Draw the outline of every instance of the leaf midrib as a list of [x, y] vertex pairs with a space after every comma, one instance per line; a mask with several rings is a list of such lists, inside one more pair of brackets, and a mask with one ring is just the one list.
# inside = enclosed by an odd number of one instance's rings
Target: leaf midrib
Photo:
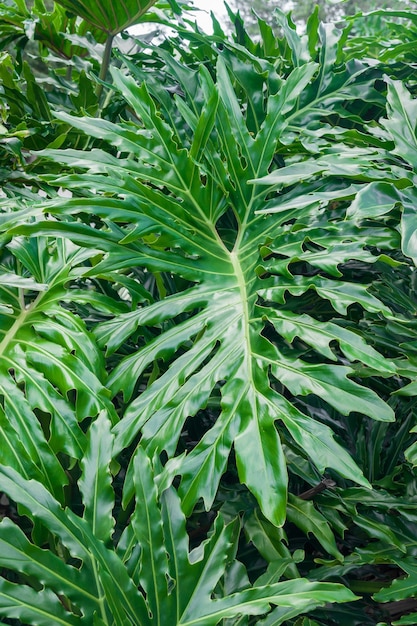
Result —
[[252, 350], [249, 332], [251, 316], [249, 311], [248, 302], [248, 296], [245, 277], [241, 265], [239, 258], [236, 252], [232, 251], [231, 250], [230, 255], [231, 262], [234, 269], [237, 281], [237, 285], [240, 293], [243, 317], [244, 341], [244, 345], [245, 361], [247, 359], [248, 375], [249, 380], [253, 380], [252, 360], [250, 357]]

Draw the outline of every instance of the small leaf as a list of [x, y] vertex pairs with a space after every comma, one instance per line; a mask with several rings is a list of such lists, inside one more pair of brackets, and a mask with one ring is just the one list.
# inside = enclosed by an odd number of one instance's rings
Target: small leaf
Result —
[[0, 275], [0, 285], [10, 285], [22, 289], [28, 289], [38, 291], [45, 291], [49, 288], [47, 284], [42, 284], [38, 283], [32, 278], [27, 278], [13, 273], [7, 272], [2, 272]]
[[89, 524], [94, 535], [106, 543], [111, 537], [114, 525], [112, 513], [115, 498], [112, 486], [112, 478], [110, 470], [112, 455], [113, 436], [110, 431], [111, 423], [106, 413], [103, 410], [89, 428], [87, 448], [81, 462], [82, 473], [78, 482], [84, 505], [84, 518]]
[[[10, 442], [14, 440], [16, 448], [23, 447], [22, 463], [25, 468], [23, 475], [35, 477], [42, 482], [61, 503], [64, 499], [63, 489], [68, 483], [68, 479], [54, 452], [46, 440], [43, 430], [35, 414], [31, 409], [23, 393], [9, 377], [4, 377], [0, 384], [0, 391], [3, 395], [5, 409], [4, 414], [10, 423], [4, 426], [4, 432]], [[17, 466], [12, 463], [13, 468]]]
[[64, 510], [43, 485], [33, 480], [26, 480], [10, 467], [0, 466], [0, 488], [17, 503], [22, 505], [31, 519], [41, 520], [44, 525], [61, 540], [74, 557], [88, 560], [88, 550], [85, 544], [84, 536], [75, 523], [75, 516], [71, 519], [72, 515]]
[[4, 579], [0, 579], [0, 615], [10, 618], [20, 619], [22, 623], [31, 624], [35, 626], [77, 626], [83, 623], [82, 618], [76, 616], [66, 611], [58, 597], [47, 589], [39, 590], [35, 590], [23, 584], [16, 584], [9, 582]]
[[388, 120], [384, 120], [384, 126], [388, 131], [394, 142], [395, 146], [393, 152], [399, 155], [413, 167], [414, 171], [417, 171], [417, 138], [416, 134], [417, 122], [417, 102], [412, 98], [410, 93], [401, 82], [386, 78], [388, 86]]
[[407, 460], [413, 467], [417, 467], [417, 442], [412, 443], [404, 452], [404, 454]]
[[402, 552], [406, 552], [406, 547], [404, 544], [390, 528], [379, 522], [374, 520], [371, 516], [355, 515], [354, 518], [355, 523], [367, 533], [370, 537], [378, 539], [389, 545], [395, 546]]
[[415, 222], [415, 210], [417, 194], [414, 188], [411, 188], [401, 191], [401, 199], [403, 206], [403, 212], [401, 222], [402, 250], [404, 254], [412, 259], [415, 265], [417, 264], [417, 230]]
[[166, 550], [164, 544], [163, 526], [160, 511], [157, 500], [158, 496], [150, 461], [143, 449], [140, 447], [136, 449], [134, 464], [134, 480], [136, 491], [136, 508], [131, 521], [137, 540], [141, 546], [141, 558], [140, 581], [145, 591], [150, 610], [157, 621], [160, 622], [162, 617], [169, 615], [168, 580], [169, 569]]
[[393, 626], [414, 626], [417, 622], [417, 613], [411, 613], [409, 614], [404, 616], [400, 618], [400, 619], [393, 622], [392, 623]]
[[338, 549], [336, 543], [334, 535], [329, 524], [320, 512], [316, 510], [313, 502], [303, 500], [290, 494], [288, 506], [288, 520], [296, 525], [307, 534], [312, 533], [327, 552], [341, 561], [343, 561], [343, 556]]
[[93, 611], [98, 608], [99, 598], [94, 595], [94, 586], [91, 579], [91, 571], [87, 571], [85, 566], [81, 569], [77, 569], [63, 562], [64, 561], [50, 551], [41, 549], [30, 543], [20, 528], [6, 517], [0, 522], [0, 566], [28, 576], [35, 577], [38, 582], [45, 585], [56, 593], [61, 593], [83, 609], [84, 613], [91, 616]]
[[356, 599], [353, 593], [342, 585], [327, 583], [313, 583], [302, 578], [298, 578], [292, 581], [283, 582], [259, 588], [255, 587], [239, 592], [221, 600], [213, 601], [213, 615], [208, 613], [200, 617], [197, 613], [193, 618], [188, 619], [183, 616], [178, 626], [214, 626], [218, 623], [220, 618], [231, 617], [242, 614], [255, 615], [261, 615], [269, 610], [270, 604], [276, 604], [282, 607], [291, 608], [292, 614], [294, 616], [330, 602], [349, 602]]
[[401, 202], [401, 197], [394, 186], [388, 183], [382, 182], [372, 182], [362, 188], [359, 192], [347, 211], [347, 215], [354, 218], [357, 221], [379, 217], [391, 211], [397, 203]]
[[403, 570], [406, 574], [407, 577], [395, 579], [392, 584], [388, 587], [383, 588], [372, 597], [378, 602], [384, 602], [397, 601], [415, 596], [417, 592], [417, 565], [413, 557], [408, 557], [403, 559], [393, 559], [397, 566]]

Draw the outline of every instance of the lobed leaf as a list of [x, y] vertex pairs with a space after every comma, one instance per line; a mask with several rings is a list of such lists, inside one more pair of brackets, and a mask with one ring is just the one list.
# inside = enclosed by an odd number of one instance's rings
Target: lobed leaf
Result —
[[12, 583], [2, 579], [0, 581], [0, 615], [21, 620], [24, 623], [39, 626], [77, 626], [82, 623], [82, 618], [76, 616], [65, 610], [58, 597], [47, 589], [37, 591], [25, 585]]
[[106, 543], [111, 537], [113, 531], [114, 523], [112, 512], [115, 502], [110, 465], [112, 458], [112, 451], [113, 437], [110, 431], [111, 423], [104, 410], [89, 428], [87, 447], [81, 463], [82, 474], [78, 482], [84, 505], [84, 518], [89, 524], [94, 535]]
[[[320, 471], [330, 468], [366, 488], [370, 484], [331, 430], [305, 402], [306, 414], [298, 410], [304, 396], [319, 402], [327, 418], [333, 410], [337, 420], [354, 413], [387, 423], [395, 417], [376, 381], [376, 372], [389, 379], [398, 373], [397, 363], [363, 330], [371, 319], [382, 326], [395, 317], [377, 286], [380, 273], [401, 271], [403, 261], [397, 258], [396, 199], [407, 193], [403, 169], [388, 156], [386, 136], [372, 136], [357, 107], [382, 111], [385, 99], [375, 81], [380, 75], [369, 60], [345, 61], [341, 50], [346, 36], [332, 25], [321, 26], [314, 34], [298, 35], [292, 22], [277, 11], [289, 45], [279, 64], [261, 56], [261, 49], [234, 42], [210, 47], [210, 70], [166, 49], [152, 51], [158, 76], [130, 61], [112, 72], [116, 96], [126, 104], [129, 114], [116, 119], [57, 113], [56, 119], [93, 139], [90, 150], [49, 148], [40, 155], [65, 167], [63, 173], [43, 175], [43, 183], [71, 191], [72, 198], [51, 197], [43, 207], [49, 218], [15, 227], [11, 232], [38, 237], [42, 232], [81, 245], [92, 267], [82, 273], [83, 280], [137, 283], [137, 300], [130, 310], [114, 309], [101, 296], [94, 310], [111, 312], [112, 318], [95, 325], [93, 337], [66, 319], [65, 340], [58, 340], [59, 326], [40, 319], [34, 326], [40, 337], [35, 348], [25, 345], [25, 358], [63, 397], [76, 391], [75, 414], [81, 420], [107, 410], [113, 425], [114, 457], [141, 440], [127, 469], [123, 500], [126, 505], [138, 490], [138, 465], [142, 448], [150, 458], [169, 456], [157, 480], [162, 491], [178, 476], [184, 511], [190, 513], [200, 497], [209, 509], [233, 451], [240, 480], [250, 488], [265, 516], [278, 527], [284, 523], [287, 503], [287, 474], [283, 440], [302, 449]], [[211, 403], [215, 406], [194, 445], [185, 445], [187, 426]], [[85, 335], [93, 352], [105, 347], [110, 376], [106, 382], [102, 360], [90, 370], [87, 351], [76, 347]], [[111, 501], [105, 458], [95, 461], [93, 477], [105, 476], [105, 508], [107, 520]], [[156, 533], [163, 537], [155, 492], [151, 491]], [[91, 494], [86, 467], [80, 487]], [[109, 386], [119, 416], [115, 412], [104, 385]], [[137, 532], [153, 535], [149, 524]], [[108, 22], [106, 32], [114, 34], [116, 25]], [[150, 590], [150, 600], [158, 611], [157, 599]], [[148, 281], [157, 285], [149, 298]], [[62, 287], [61, 294], [67, 303], [70, 293]], [[366, 385], [359, 377], [360, 367], [366, 374]], [[134, 570], [141, 581], [145, 574], [138, 568]], [[93, 463], [91, 446], [86, 458]], [[321, 538], [331, 547], [325, 531]], [[143, 579], [149, 589], [156, 583]]]
[[378, 602], [384, 602], [395, 601], [414, 596], [416, 592], [417, 568], [413, 557], [406, 557], [406, 558], [395, 561], [399, 568], [401, 568], [407, 575], [403, 578], [395, 579], [389, 587], [383, 588], [372, 597]]

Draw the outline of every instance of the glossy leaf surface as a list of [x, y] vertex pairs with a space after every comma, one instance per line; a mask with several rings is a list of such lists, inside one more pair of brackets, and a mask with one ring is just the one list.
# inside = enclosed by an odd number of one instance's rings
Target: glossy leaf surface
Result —
[[[95, 535], [100, 535], [100, 528], [88, 509], [83, 519], [64, 509], [40, 483], [23, 479], [11, 468], [0, 468], [0, 487], [22, 506], [31, 520], [39, 519], [83, 565], [80, 569], [66, 562], [51, 550], [41, 549], [32, 543], [12, 520], [4, 519], [0, 524], [0, 564], [15, 572], [33, 577], [45, 587], [40, 593], [31, 587], [14, 584], [2, 579], [0, 583], [0, 614], [18, 618], [29, 624], [67, 624], [92, 623], [157, 625], [166, 619], [178, 626], [197, 624], [216, 625], [223, 619], [243, 614], [256, 615], [268, 612], [271, 605], [291, 606], [297, 615], [308, 606], [320, 606], [327, 602], [350, 602], [356, 597], [342, 585], [310, 582], [303, 579], [251, 588], [213, 600], [213, 591], [235, 556], [238, 526], [233, 521], [226, 526], [219, 517], [209, 538], [190, 551], [185, 519], [178, 496], [172, 488], [159, 498], [150, 461], [141, 447], [135, 458], [136, 507], [125, 533], [131, 529], [140, 548], [139, 574], [142, 596], [129, 574], [128, 561], [131, 555], [130, 549], [124, 552], [127, 561], [119, 557], [113, 548], [107, 548]], [[97, 419], [95, 431], [102, 430], [102, 442], [107, 439], [105, 420], [103, 416]], [[110, 451], [101, 446], [103, 461], [110, 462]], [[88, 492], [84, 477], [79, 484], [86, 499]], [[60, 602], [64, 596], [71, 601], [66, 612]], [[97, 498], [91, 496], [91, 504], [95, 506]]]
[[79, 16], [94, 27], [105, 32], [114, 35], [137, 23], [146, 12], [150, 8], [155, 4], [156, 0], [129, 0], [119, 3], [115, 3], [110, 0], [94, 0], [93, 2], [81, 0], [70, 2], [66, 0], [58, 0], [58, 4], [62, 5], [69, 12]]
[[[395, 373], [395, 365], [338, 323], [291, 313], [286, 306], [286, 294], [301, 295], [313, 287], [319, 298], [329, 299], [339, 312], [347, 313], [348, 304], [360, 301], [364, 308], [390, 315], [386, 306], [368, 292], [366, 285], [341, 279], [343, 267], [353, 262], [396, 264], [388, 256], [368, 251], [377, 243], [371, 230], [346, 221], [343, 211], [330, 224], [318, 208], [330, 200], [321, 194], [314, 179], [317, 173], [328, 175], [332, 201], [353, 198], [364, 186], [350, 186], [350, 179], [380, 177], [373, 164], [378, 151], [348, 148], [338, 156], [333, 148], [328, 158], [279, 169], [265, 179], [276, 153], [287, 145], [290, 126], [294, 142], [304, 140], [304, 115], [317, 107], [325, 114], [328, 103], [356, 97], [355, 80], [362, 84], [365, 66], [324, 87], [317, 64], [310, 62], [297, 66], [277, 90], [270, 87], [269, 98], [254, 131], [242, 111], [234, 86], [242, 67], [228, 68], [226, 56], [218, 59], [216, 85], [206, 70], [190, 70], [165, 57], [170, 76], [184, 94], [175, 98], [186, 128], [180, 137], [163, 93], [151, 82], [149, 89], [118, 70], [113, 72], [115, 86], [130, 105], [140, 123], [115, 124], [103, 119], [71, 118], [61, 113], [58, 118], [119, 149], [118, 158], [98, 148], [82, 155], [73, 150], [49, 151], [47, 155], [72, 167], [75, 173], [60, 177], [58, 183], [75, 191], [91, 186], [102, 191], [82, 203], [83, 209], [104, 219], [108, 227], [94, 230], [81, 223], [44, 223], [49, 232], [70, 237], [79, 244], [104, 251], [101, 262], [90, 271], [91, 276], [145, 266], [149, 271], [170, 273], [189, 284], [187, 288], [96, 326], [96, 338], [111, 354], [133, 335], [139, 337], [156, 324], [164, 324], [151, 340], [118, 362], [108, 381], [114, 394], [122, 392], [128, 404], [115, 430], [115, 454], [127, 447], [140, 432], [149, 454], [164, 450], [172, 457], [187, 419], [205, 407], [214, 392], [220, 399], [216, 421], [190, 453], [167, 461], [162, 480], [165, 486], [177, 474], [181, 475], [180, 495], [187, 513], [201, 496], [209, 509], [233, 445], [241, 481], [254, 493], [266, 517], [280, 526], [285, 518], [286, 471], [279, 430], [283, 424], [292, 438], [305, 447], [321, 471], [330, 466], [346, 478], [367, 485], [348, 453], [333, 439], [330, 429], [304, 414], [287, 398], [315, 394], [343, 415], [354, 411], [385, 421], [393, 420], [392, 409], [370, 389], [352, 380], [354, 371], [344, 358], [390, 375]], [[296, 337], [333, 363], [310, 363], [296, 350]], [[47, 207], [57, 215], [79, 213], [79, 200], [64, 200]], [[155, 361], [167, 364], [151, 384], [142, 385]], [[290, 269], [304, 262], [321, 272], [317, 276]], [[286, 188], [298, 180], [302, 169], [305, 181], [296, 194]], [[388, 251], [396, 239], [387, 228], [382, 244]], [[132, 467], [125, 499], [133, 495]], [[343, 169], [349, 183], [342, 184], [337, 181]], [[20, 232], [34, 233], [37, 227], [20, 228]], [[379, 97], [368, 84], [370, 99]], [[323, 39], [323, 48], [338, 41]], [[139, 384], [142, 393], [132, 395]], [[277, 335], [267, 330], [272, 324]]]
[[[317, 8], [301, 35], [285, 12], [277, 9], [278, 35], [260, 18], [260, 38], [252, 41], [240, 16], [227, 11], [236, 33], [229, 37], [215, 20], [213, 37], [187, 22], [175, 23], [176, 37], [167, 34], [163, 44], [113, 35], [142, 16], [140, 4], [64, 3], [49, 11], [37, 0], [31, 15], [24, 0], [0, 8], [0, 41], [9, 47], [1, 62], [2, 124], [0, 128], [0, 439], [0, 517], [7, 516], [0, 524], [0, 615], [24, 623], [84, 623], [99, 626], [174, 624], [366, 626], [387, 621], [408, 623], [396, 607], [414, 594], [417, 369], [415, 205], [416, 121], [413, 38], [417, 21], [414, 10], [357, 16], [351, 26], [319, 25]], [[94, 83], [106, 39], [113, 44], [113, 80], [98, 98]], [[49, 70], [42, 78], [26, 62], [38, 43]], [[147, 18], [168, 24], [163, 2]]]

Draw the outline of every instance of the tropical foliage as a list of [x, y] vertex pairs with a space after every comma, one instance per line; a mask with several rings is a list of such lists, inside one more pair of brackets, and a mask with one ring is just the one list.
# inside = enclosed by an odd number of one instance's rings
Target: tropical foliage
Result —
[[[413, 72], [417, 10], [375, 12], [365, 20], [359, 16], [343, 30], [319, 21], [317, 8], [309, 18], [305, 35], [298, 34], [290, 17], [275, 9], [279, 35], [261, 18], [258, 37], [251, 39], [240, 16], [230, 13], [236, 33], [229, 37], [216, 21], [210, 36], [178, 16], [181, 4], [126, 1], [113, 13], [113, 2], [60, 2], [50, 9], [37, 0], [32, 11], [18, 0], [0, 5], [2, 117], [0, 144], [1, 207], [0, 340], [0, 486], [4, 519], [0, 522], [0, 615], [10, 624], [178, 625], [324, 625], [412, 624], [417, 606], [411, 598], [417, 591], [415, 534], [417, 493], [415, 265], [416, 255], [417, 110]], [[125, 27], [144, 19], [173, 26], [173, 34], [155, 44], [123, 34]], [[35, 41], [40, 48], [36, 66], [31, 62]], [[380, 39], [381, 20], [391, 39]]]
[[[408, 10], [413, 0], [380, 0], [377, 4], [372, 0], [313, 0], [296, 0], [279, 1], [274, 3], [269, 0], [231, 0], [228, 4], [243, 18], [246, 30], [252, 35], [257, 35], [257, 18], [259, 17], [273, 25], [271, 18], [272, 11], [276, 7], [291, 11], [292, 19], [303, 29], [314, 7], [318, 6], [319, 18], [324, 22], [331, 22], [344, 23], [348, 17], [361, 13], [366, 14], [375, 11], [376, 6], [380, 9]], [[379, 35], [382, 29], [373, 29], [374, 35]]]

